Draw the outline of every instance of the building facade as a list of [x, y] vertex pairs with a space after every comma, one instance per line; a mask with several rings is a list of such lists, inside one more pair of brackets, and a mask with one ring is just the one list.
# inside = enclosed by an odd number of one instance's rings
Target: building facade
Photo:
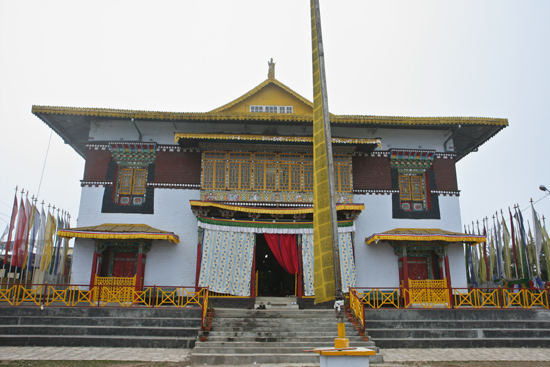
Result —
[[[73, 258], [71, 284], [93, 285], [97, 278], [135, 278], [137, 283], [162, 286], [207, 286], [215, 292], [248, 297], [259, 295], [284, 295], [311, 296], [313, 291], [312, 221], [313, 207], [312, 103], [276, 79], [273, 71], [266, 80], [244, 95], [212, 111], [204, 113], [182, 113], [34, 106], [32, 112], [50, 126], [86, 160], [77, 227], [64, 235], [76, 238]], [[461, 233], [459, 194], [455, 163], [478, 148], [508, 124], [506, 119], [472, 118], [427, 118], [335, 115], [331, 117], [341, 260], [344, 291], [353, 286], [398, 288], [410, 279], [446, 279], [454, 288], [467, 287], [463, 250], [464, 243], [476, 243], [479, 239]]]

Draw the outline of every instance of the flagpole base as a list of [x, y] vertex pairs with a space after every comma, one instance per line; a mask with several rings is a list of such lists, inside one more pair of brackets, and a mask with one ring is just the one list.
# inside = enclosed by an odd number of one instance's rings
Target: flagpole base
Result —
[[334, 348], [336, 349], [340, 349], [349, 348], [349, 339], [347, 338], [335, 338], [334, 343]]
[[369, 356], [373, 356], [377, 354], [374, 350], [365, 348], [349, 348], [348, 350], [328, 349], [315, 349], [314, 351], [320, 355], [320, 367], [369, 367], [370, 365]]

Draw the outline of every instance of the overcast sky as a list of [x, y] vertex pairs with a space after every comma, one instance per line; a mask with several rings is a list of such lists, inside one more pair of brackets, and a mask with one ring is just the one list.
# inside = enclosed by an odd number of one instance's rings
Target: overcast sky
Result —
[[[84, 160], [54, 133], [50, 141], [50, 129], [30, 112], [32, 105], [87, 107], [180, 112], [206, 112], [240, 96], [267, 78], [267, 61], [272, 57], [276, 63], [276, 79], [312, 101], [310, 10], [308, 0], [126, 1], [34, 1], [0, 0], [0, 233], [9, 219], [15, 187], [23, 188], [40, 199], [70, 212], [76, 226]], [[550, 216], [550, 201], [538, 187], [545, 183], [550, 189], [549, 158], [550, 110], [550, 0], [375, 1], [363, 0], [320, 1], [330, 112], [337, 114], [400, 116], [455, 116], [508, 118], [510, 126], [457, 164], [463, 223], [467, 224], [517, 204], [524, 210], [532, 197], [539, 213]]]

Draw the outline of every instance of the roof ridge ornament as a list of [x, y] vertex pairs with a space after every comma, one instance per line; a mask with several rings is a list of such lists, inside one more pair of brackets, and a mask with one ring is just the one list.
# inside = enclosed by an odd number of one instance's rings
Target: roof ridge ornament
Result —
[[275, 79], [275, 62], [273, 62], [273, 58], [271, 58], [269, 62], [268, 60], [268, 68], [269, 66], [268, 73], [268, 79]]

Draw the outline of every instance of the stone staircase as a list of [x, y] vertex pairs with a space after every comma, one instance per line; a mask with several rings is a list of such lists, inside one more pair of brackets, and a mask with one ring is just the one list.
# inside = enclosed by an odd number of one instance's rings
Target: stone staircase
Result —
[[[283, 309], [258, 309], [250, 310], [217, 308], [214, 312], [214, 316], [211, 330], [208, 334], [207, 340], [197, 342], [192, 352], [192, 360], [194, 365], [221, 365], [225, 364], [232, 365], [263, 363], [319, 363], [319, 356], [315, 353], [304, 353], [303, 350], [310, 350], [316, 347], [334, 348], [334, 340], [337, 336], [337, 324], [334, 311], [313, 309], [307, 310]], [[364, 337], [359, 336], [356, 330], [346, 318], [346, 337], [350, 339], [350, 347], [367, 347], [378, 351], [373, 342], [368, 340], [368, 336]], [[378, 354], [371, 358], [371, 362], [382, 362], [382, 356]]]
[[201, 310], [197, 308], [176, 309], [172, 308], [126, 308], [47, 307], [42, 310], [37, 307], [0, 307], [0, 346], [61, 346], [116, 347], [169, 348], [193, 348], [200, 332], [201, 322]]
[[366, 330], [378, 347], [383, 348], [515, 348], [526, 347], [530, 348], [550, 346], [550, 311], [542, 309], [462, 309], [458, 310], [450, 309], [409, 309], [405, 310], [387, 309], [365, 310]]

